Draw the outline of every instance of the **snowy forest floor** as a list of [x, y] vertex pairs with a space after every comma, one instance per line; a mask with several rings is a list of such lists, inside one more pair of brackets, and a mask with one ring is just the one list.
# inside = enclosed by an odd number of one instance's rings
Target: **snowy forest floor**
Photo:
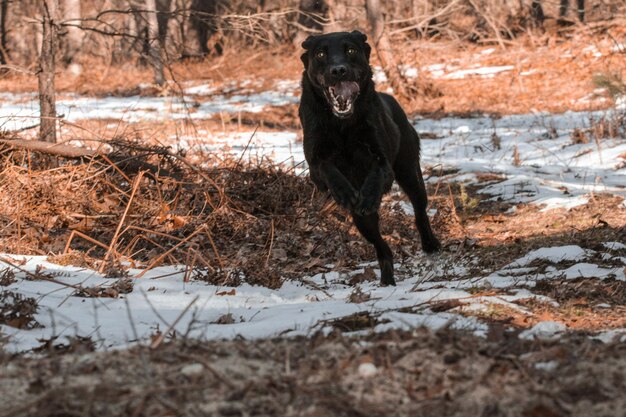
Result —
[[[62, 143], [96, 149], [102, 156], [80, 160], [61, 159], [53, 169], [42, 156], [4, 145], [0, 148], [0, 393], [0, 415], [294, 415], [390, 415], [616, 416], [624, 409], [626, 324], [626, 108], [625, 98], [593, 82], [594, 70], [610, 75], [625, 52], [622, 32], [533, 48], [519, 47], [506, 54], [494, 48], [447, 51], [442, 55], [407, 58], [406, 76], [427, 76], [444, 95], [431, 99], [437, 109], [408, 104], [422, 141], [422, 167], [427, 180], [433, 228], [445, 245], [440, 255], [422, 255], [409, 204], [397, 188], [384, 198], [381, 212], [383, 234], [395, 254], [397, 287], [379, 287], [374, 250], [358, 235], [345, 212], [314, 189], [307, 176], [296, 117], [299, 72], [288, 65], [279, 73], [275, 65], [244, 77], [225, 78], [212, 69], [201, 79], [193, 69], [171, 91], [111, 84], [109, 94], [90, 90], [88, 79], [75, 92], [64, 86], [59, 101]], [[38, 107], [27, 87], [0, 94], [1, 138], [31, 138]], [[558, 77], [551, 54], [565, 57]], [[570, 90], [558, 90], [570, 73]], [[446, 58], [454, 53], [464, 56], [456, 61]]]

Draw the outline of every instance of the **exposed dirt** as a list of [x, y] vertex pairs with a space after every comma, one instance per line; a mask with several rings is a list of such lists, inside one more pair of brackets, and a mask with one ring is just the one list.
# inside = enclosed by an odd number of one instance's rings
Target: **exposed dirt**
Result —
[[460, 416], [581, 416], [623, 416], [626, 409], [626, 352], [624, 344], [606, 345], [583, 338], [571, 337], [555, 344], [523, 341], [508, 333], [494, 331], [488, 339], [480, 339], [447, 330], [434, 334], [425, 329], [411, 332], [391, 332], [355, 338], [345, 337], [337, 333], [326, 337], [267, 340], [258, 342], [171, 342], [151, 351], [145, 348], [89, 354], [89, 345], [76, 342], [76, 351], [64, 355], [54, 354], [41, 358], [0, 358], [0, 416], [194, 416]]

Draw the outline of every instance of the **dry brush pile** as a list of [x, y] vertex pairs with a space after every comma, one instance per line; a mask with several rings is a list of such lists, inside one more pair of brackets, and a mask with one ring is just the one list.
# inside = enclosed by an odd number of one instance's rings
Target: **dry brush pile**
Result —
[[[164, 264], [187, 265], [189, 274], [216, 284], [237, 285], [243, 281], [273, 287], [280, 286], [283, 278], [327, 271], [327, 264], [334, 263], [334, 269], [376, 259], [374, 253], [352, 228], [346, 213], [324, 196], [318, 195], [308, 178], [270, 164], [253, 164], [232, 160], [215, 165], [208, 157], [194, 165], [181, 155], [174, 154], [166, 148], [148, 147], [121, 141], [108, 142], [113, 151], [98, 156], [72, 160], [59, 158], [53, 168], [36, 168], [49, 162], [37, 154], [4, 145], [0, 152], [0, 252], [47, 255], [56, 263], [90, 267], [113, 276], [121, 276], [128, 267], [151, 268]], [[396, 251], [413, 254], [419, 250], [419, 240], [409, 217], [398, 210], [387, 209], [382, 214], [387, 233]]]

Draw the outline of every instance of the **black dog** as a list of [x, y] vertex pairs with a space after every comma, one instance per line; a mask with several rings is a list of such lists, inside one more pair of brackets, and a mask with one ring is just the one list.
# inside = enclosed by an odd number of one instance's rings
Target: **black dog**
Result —
[[395, 179], [410, 199], [415, 211], [416, 224], [421, 237], [423, 250], [430, 253], [438, 250], [441, 246], [433, 233], [426, 213], [427, 197], [419, 163], [419, 138], [399, 104], [392, 96], [375, 91], [369, 60], [371, 49], [364, 34], [354, 31], [311, 36], [301, 44], [306, 51], [301, 57], [305, 68], [302, 79], [302, 94], [299, 113], [304, 133], [304, 153], [310, 169], [311, 179], [320, 191], [329, 191], [337, 203], [350, 210], [355, 224], [362, 235], [375, 246], [380, 267], [382, 285], [394, 285], [392, 251], [380, 235], [378, 210], [383, 194], [389, 191]]

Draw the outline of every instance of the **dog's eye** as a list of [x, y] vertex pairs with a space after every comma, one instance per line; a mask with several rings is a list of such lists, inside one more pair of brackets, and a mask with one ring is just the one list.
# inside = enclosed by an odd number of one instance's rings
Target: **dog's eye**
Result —
[[317, 52], [316, 51], [315, 57], [319, 59], [324, 59], [326, 56], [326, 52], [321, 50]]
[[355, 55], [357, 52], [358, 51], [354, 48], [351, 47], [347, 49], [347, 54], [350, 55]]

